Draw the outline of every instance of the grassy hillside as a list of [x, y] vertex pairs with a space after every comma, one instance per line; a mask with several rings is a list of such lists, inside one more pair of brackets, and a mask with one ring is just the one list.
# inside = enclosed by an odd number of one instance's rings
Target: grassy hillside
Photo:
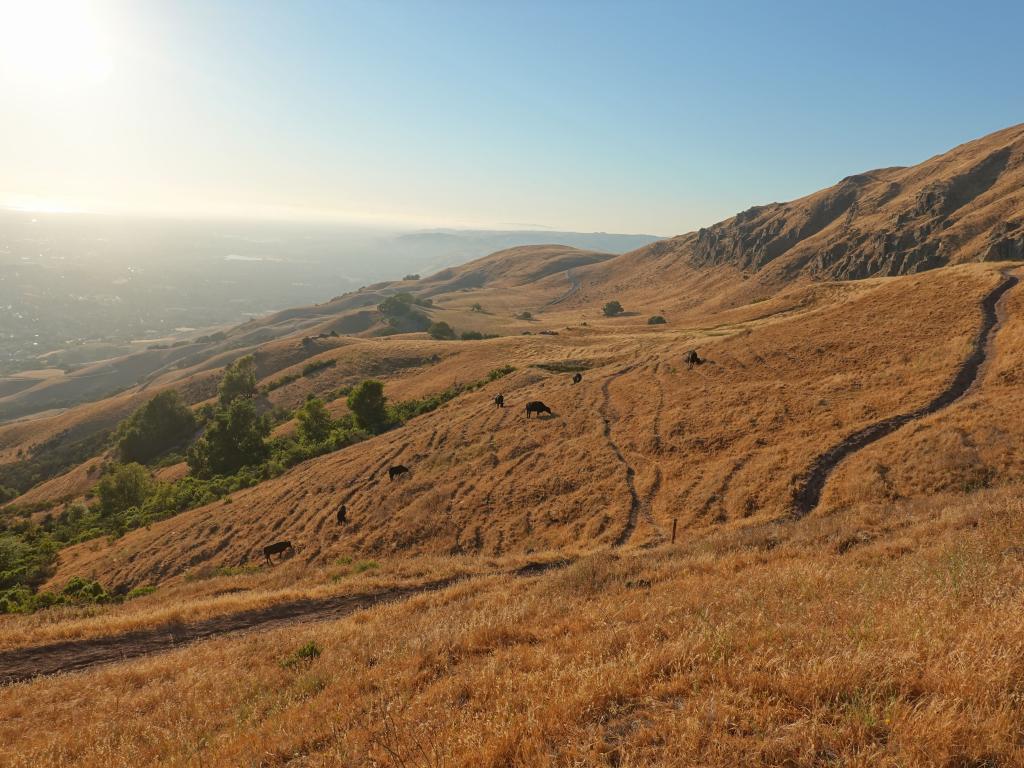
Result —
[[[1011, 129], [911, 169], [891, 169], [842, 182], [860, 203], [841, 232], [888, 228], [890, 206], [923, 199], [920, 216], [941, 212], [961, 247], [949, 264], [862, 260], [858, 280], [831, 280], [798, 254], [830, 247], [840, 230], [787, 218], [834, 199], [836, 191], [739, 217], [719, 233], [760, 222], [717, 258], [698, 259], [691, 237], [669, 241], [618, 258], [554, 245], [514, 249], [432, 277], [389, 283], [234, 329], [194, 359], [111, 398], [0, 427], [0, 462], [49, 474], [3, 510], [0, 562], [10, 563], [24, 542], [67, 545], [33, 572], [53, 608], [0, 619], [0, 738], [10, 765], [611, 765], [1014, 765], [1022, 762], [1018, 692], [1024, 679], [1018, 604], [1022, 562], [1020, 381], [1024, 380], [1024, 292], [1021, 262], [1000, 260], [1004, 250], [970, 251], [1014, 204], [1020, 129]], [[173, 387], [199, 420], [191, 441], [208, 439], [236, 404], [217, 386], [243, 355], [252, 355], [252, 380], [238, 410], [267, 421], [265, 452], [233, 475], [213, 478], [181, 444], [147, 468], [115, 469], [116, 447], [104, 435], [156, 393]], [[147, 517], [136, 505], [103, 522], [95, 484], [120, 471], [154, 494], [199, 488], [188, 502]], [[380, 380], [390, 405], [374, 426], [348, 396], [368, 379]], [[322, 404], [328, 436], [309, 442], [310, 401]], [[289, 540], [294, 550], [268, 564], [262, 547]], [[552, 413], [527, 419], [525, 405], [540, 399]], [[971, 178], [979, 162], [993, 182], [979, 191]], [[885, 201], [870, 196], [895, 179], [902, 187]], [[360, 330], [345, 336], [336, 325], [358, 314]], [[790, 226], [805, 234], [776, 254]], [[387, 469], [400, 463], [411, 472], [392, 480]]]

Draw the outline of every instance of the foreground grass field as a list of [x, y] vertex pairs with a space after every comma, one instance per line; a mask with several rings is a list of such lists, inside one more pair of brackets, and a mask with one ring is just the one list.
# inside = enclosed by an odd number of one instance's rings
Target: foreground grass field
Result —
[[533, 577], [480, 575], [443, 590], [327, 623], [303, 624], [209, 641], [154, 657], [4, 688], [0, 693], [0, 736], [6, 765], [398, 766], [611, 765], [1020, 765], [1024, 652], [1020, 586], [1024, 571], [1024, 508], [1018, 487], [961, 497], [940, 497], [888, 507], [864, 505], [841, 515], [728, 531], [704, 531], [677, 545], [641, 551], [596, 553]]

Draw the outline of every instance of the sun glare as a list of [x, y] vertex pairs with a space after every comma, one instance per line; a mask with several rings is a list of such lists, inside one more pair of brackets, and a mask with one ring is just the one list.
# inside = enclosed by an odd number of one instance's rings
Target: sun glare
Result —
[[0, 72], [7, 81], [38, 87], [71, 88], [102, 83], [113, 72], [114, 62], [110, 43], [91, 3], [80, 0], [0, 0]]

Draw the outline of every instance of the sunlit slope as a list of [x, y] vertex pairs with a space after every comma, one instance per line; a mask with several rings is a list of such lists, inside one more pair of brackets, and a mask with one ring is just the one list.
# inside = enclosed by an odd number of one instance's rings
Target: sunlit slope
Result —
[[965, 144], [912, 167], [879, 169], [849, 176], [833, 186], [794, 201], [756, 206], [707, 228], [651, 244], [607, 262], [582, 270], [584, 288], [577, 299], [582, 303], [613, 290], [637, 301], [655, 301], [706, 310], [734, 307], [773, 294], [782, 286], [801, 280], [843, 280], [916, 273], [951, 264], [1024, 258], [1024, 125], [1017, 125]]
[[[1002, 278], [996, 268], [970, 265], [908, 277], [860, 282], [855, 290], [830, 292], [831, 299], [748, 323], [686, 329], [614, 322], [552, 337], [512, 337], [480, 342], [414, 342], [418, 356], [456, 352], [458, 357], [412, 370], [393, 388], [399, 397], [436, 390], [457, 377], [467, 381], [502, 363], [517, 365], [517, 372], [377, 438], [297, 466], [284, 475], [222, 501], [132, 533], [114, 543], [91, 542], [63, 551], [55, 583], [72, 575], [95, 576], [112, 585], [160, 581], [205, 563], [232, 565], [258, 561], [263, 544], [286, 537], [298, 545], [300, 558], [318, 563], [343, 554], [464, 553], [497, 554], [555, 548], [632, 547], [665, 540], [674, 518], [685, 528], [774, 520], [791, 515], [794, 485], [816, 455], [864, 425], [920, 407], [946, 386], [979, 333], [981, 300]], [[533, 365], [567, 360], [589, 361], [582, 383]], [[554, 409], [555, 417], [525, 420], [523, 404], [540, 398]], [[687, 371], [681, 355], [694, 345], [712, 362]], [[411, 477], [389, 482], [385, 470], [398, 462], [411, 467]], [[824, 509], [849, 501], [839, 480]], [[347, 503], [351, 522], [341, 529], [333, 518], [339, 504]], [[1019, 353], [1006, 343], [998, 350], [1010, 367]], [[490, 399], [503, 391], [509, 407], [498, 410]], [[902, 441], [918, 427], [911, 426], [889, 439]], [[403, 341], [363, 342], [384, 347]], [[937, 484], [943, 468], [933, 467]]]

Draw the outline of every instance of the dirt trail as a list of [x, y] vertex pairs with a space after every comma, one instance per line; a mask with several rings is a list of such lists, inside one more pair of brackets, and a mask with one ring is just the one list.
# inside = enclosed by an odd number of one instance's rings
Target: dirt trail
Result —
[[601, 387], [602, 399], [600, 411], [603, 421], [603, 433], [612, 451], [625, 469], [627, 486], [630, 496], [630, 506], [626, 522], [622, 530], [613, 543], [614, 547], [620, 547], [627, 543], [635, 530], [641, 505], [641, 500], [635, 486], [635, 470], [625, 457], [621, 449], [614, 439], [612, 433], [611, 400], [609, 386], [613, 380], [633, 370], [637, 366], [631, 365], [607, 376]]
[[575, 275], [573, 269], [566, 270], [566, 276], [570, 285], [569, 289], [565, 293], [546, 303], [541, 309], [546, 309], [557, 305], [566, 301], [578, 292], [581, 286], [580, 280]]
[[840, 463], [851, 455], [911, 422], [922, 418], [945, 408], [966, 394], [978, 380], [987, 360], [988, 352], [1000, 324], [999, 305], [1003, 297], [1020, 280], [1017, 276], [1003, 270], [1003, 280], [981, 301], [982, 323], [969, 355], [961, 364], [950, 384], [929, 403], [913, 411], [873, 423], [850, 435], [817, 457], [810, 465], [792, 499], [793, 514], [798, 517], [806, 516], [817, 507], [824, 487], [830, 475]]
[[[0, 652], [0, 685], [22, 682], [41, 676], [84, 670], [99, 665], [118, 662], [173, 649], [209, 638], [252, 631], [264, 631], [298, 623], [338, 620], [356, 611], [442, 589], [469, 577], [451, 577], [408, 587], [395, 587], [369, 593], [300, 600], [215, 617], [193, 624], [173, 624], [108, 636], [67, 641]], [[506, 574], [519, 578], [533, 576], [568, 565], [573, 561], [565, 558], [553, 561], [529, 563]]]

